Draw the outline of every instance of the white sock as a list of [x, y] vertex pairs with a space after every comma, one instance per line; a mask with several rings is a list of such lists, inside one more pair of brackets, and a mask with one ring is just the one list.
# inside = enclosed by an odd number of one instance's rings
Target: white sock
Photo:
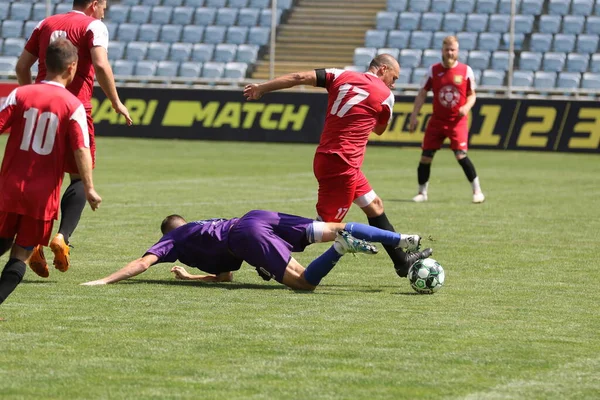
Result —
[[470, 183], [472, 184], [473, 192], [474, 193], [480, 193], [481, 191], [480, 183], [479, 182], [479, 178], [477, 177]]
[[421, 185], [419, 185], [418, 189], [418, 193], [421, 194], [427, 194], [428, 186], [429, 183], [427, 181], [425, 184]]

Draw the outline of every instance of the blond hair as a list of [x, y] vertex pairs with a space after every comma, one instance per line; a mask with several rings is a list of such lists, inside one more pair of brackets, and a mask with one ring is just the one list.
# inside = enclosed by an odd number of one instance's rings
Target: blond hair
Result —
[[443, 40], [443, 45], [450, 45], [455, 43], [458, 44], [458, 39], [454, 36], [451, 35], [446, 37]]

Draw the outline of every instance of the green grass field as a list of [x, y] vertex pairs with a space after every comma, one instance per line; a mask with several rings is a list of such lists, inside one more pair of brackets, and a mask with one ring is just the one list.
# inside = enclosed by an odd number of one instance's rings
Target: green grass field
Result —
[[[160, 237], [159, 223], [166, 214], [179, 213], [190, 219], [239, 216], [251, 209], [262, 208], [314, 217], [317, 185], [312, 173], [313, 145], [295, 145], [114, 139], [100, 138], [95, 183], [104, 201], [97, 213], [87, 209], [73, 238], [72, 268], [64, 274], [52, 269], [50, 279], [43, 279], [28, 271], [23, 282], [0, 309], [0, 387], [0, 398], [225, 399], [595, 399], [600, 398], [600, 331], [597, 252], [600, 241], [599, 158], [595, 155], [484, 151], [471, 151], [487, 200], [483, 205], [471, 205], [470, 187], [450, 150], [439, 152], [433, 168], [428, 203], [418, 205], [409, 201], [415, 193], [419, 149], [369, 147], [364, 170], [378, 194], [384, 199], [387, 213], [398, 231], [433, 236], [434, 257], [446, 268], [446, 286], [434, 295], [415, 295], [406, 279], [398, 279], [385, 253], [374, 256], [345, 256], [314, 293], [294, 292], [273, 281], [265, 282], [246, 264], [231, 283], [205, 284], [175, 281], [164, 263], [129, 281], [102, 287], [85, 287], [78, 284], [105, 276], [138, 257]], [[305, 266], [328, 247], [323, 243], [295, 256]], [[360, 210], [354, 207], [346, 221], [367, 222]]]

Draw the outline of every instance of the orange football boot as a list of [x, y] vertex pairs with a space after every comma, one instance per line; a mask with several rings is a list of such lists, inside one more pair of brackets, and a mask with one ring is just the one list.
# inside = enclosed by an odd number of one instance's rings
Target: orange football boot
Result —
[[69, 268], [70, 264], [70, 249], [68, 245], [65, 241], [63, 235], [59, 233], [53, 239], [50, 243], [50, 248], [54, 254], [54, 259], [53, 263], [56, 269], [62, 272], [66, 272]]
[[43, 245], [37, 245], [34, 249], [32, 254], [28, 260], [28, 265], [35, 273], [41, 277], [45, 278], [49, 278], [49, 272], [48, 265], [45, 258], [43, 251]]

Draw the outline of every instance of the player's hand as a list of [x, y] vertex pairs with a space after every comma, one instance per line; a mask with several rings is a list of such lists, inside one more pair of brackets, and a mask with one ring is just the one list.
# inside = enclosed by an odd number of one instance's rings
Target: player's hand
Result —
[[106, 285], [107, 283], [102, 280], [94, 280], [96, 281], [91, 281], [83, 283], [79, 284], [81, 285], [86, 286], [93, 286], [102, 285]]
[[261, 98], [262, 94], [259, 88], [259, 85], [255, 84], [250, 84], [245, 86], [243, 93], [247, 100], [257, 100]]
[[418, 120], [416, 115], [415, 114], [411, 114], [409, 124], [409, 132], [412, 133], [416, 130], [418, 124]]
[[182, 267], [178, 266], [174, 266], [171, 270], [174, 274], [176, 279], [183, 280], [189, 280], [190, 276], [190, 274]]
[[129, 114], [129, 112], [126, 106], [119, 101], [118, 103], [113, 105], [113, 110], [114, 108], [115, 112], [124, 116], [126, 120], [127, 126], [131, 126], [133, 122]]
[[458, 112], [459, 116], [461, 116], [462, 117], [467, 115], [469, 111], [467, 107], [465, 106], [463, 106], [459, 108]]
[[93, 211], [95, 211], [99, 206], [102, 201], [102, 200], [99, 194], [92, 188], [86, 194], [86, 198], [89, 204]]

